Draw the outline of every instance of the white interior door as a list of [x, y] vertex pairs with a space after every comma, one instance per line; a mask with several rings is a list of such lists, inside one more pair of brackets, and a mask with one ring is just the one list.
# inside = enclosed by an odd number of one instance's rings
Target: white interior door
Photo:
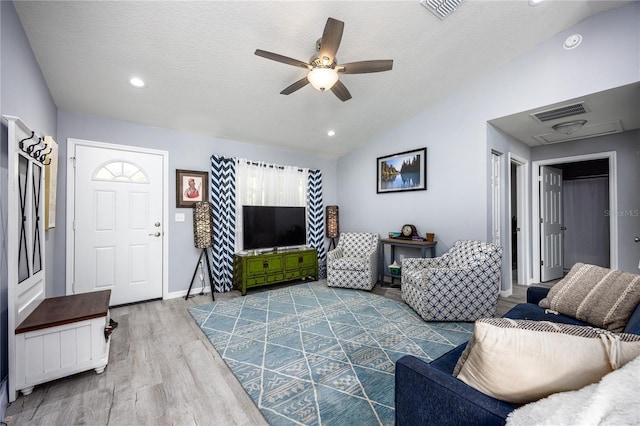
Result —
[[74, 230], [73, 234], [74, 250], [73, 285], [74, 293], [111, 289], [111, 306], [163, 297], [163, 225], [162, 221], [163, 201], [163, 157], [157, 154], [81, 145], [75, 145]]
[[540, 188], [540, 224], [541, 228], [540, 232], [541, 238], [541, 281], [545, 282], [563, 277], [563, 264], [562, 260], [563, 244], [562, 203], [562, 170], [547, 166], [540, 166], [541, 177]]

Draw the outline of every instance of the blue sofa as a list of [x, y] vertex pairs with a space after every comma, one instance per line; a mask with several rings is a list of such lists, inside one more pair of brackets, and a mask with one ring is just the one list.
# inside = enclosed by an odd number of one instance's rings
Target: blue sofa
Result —
[[[505, 425], [507, 415], [518, 406], [489, 397], [452, 376], [456, 364], [467, 343], [457, 347], [430, 363], [425, 362], [412, 356], [404, 356], [397, 361], [395, 376], [395, 402], [396, 426], [421, 425]], [[550, 288], [530, 287], [527, 292], [527, 303], [518, 304], [505, 314], [504, 318], [544, 321], [581, 325], [588, 325], [575, 318], [561, 314], [545, 313], [545, 309], [538, 306], [538, 302], [546, 296]], [[635, 309], [624, 330], [625, 333], [640, 334], [640, 304]]]

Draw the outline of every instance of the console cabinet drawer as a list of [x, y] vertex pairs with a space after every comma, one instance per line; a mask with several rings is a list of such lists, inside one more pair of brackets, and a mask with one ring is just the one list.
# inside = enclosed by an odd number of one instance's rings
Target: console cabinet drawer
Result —
[[284, 274], [282, 273], [277, 273], [279, 274], [275, 274], [267, 275], [267, 283], [273, 283], [280, 282], [284, 280]]
[[266, 283], [266, 276], [263, 275], [258, 277], [247, 278], [246, 283], [247, 287], [252, 286], [257, 286], [262, 285]]

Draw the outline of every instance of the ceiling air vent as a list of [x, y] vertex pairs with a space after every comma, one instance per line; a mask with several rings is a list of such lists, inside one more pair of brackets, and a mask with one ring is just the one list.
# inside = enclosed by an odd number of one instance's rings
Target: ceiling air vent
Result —
[[580, 102], [574, 104], [562, 106], [557, 108], [549, 109], [551, 110], [542, 111], [530, 114], [533, 119], [540, 123], [542, 123], [562, 118], [570, 117], [590, 112], [590, 109], [586, 106], [584, 102]]
[[421, 0], [420, 3], [440, 19], [443, 20], [456, 10], [459, 5], [465, 1], [463, 0]]

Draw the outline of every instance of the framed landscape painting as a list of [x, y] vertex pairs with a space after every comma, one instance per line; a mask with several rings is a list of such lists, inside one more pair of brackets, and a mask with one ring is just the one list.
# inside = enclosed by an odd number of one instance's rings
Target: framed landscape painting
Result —
[[377, 193], [381, 193], [405, 191], [423, 190], [427, 190], [426, 179], [427, 175], [426, 162], [427, 147], [415, 150], [403, 152], [377, 158]]
[[199, 201], [208, 200], [208, 172], [184, 170], [176, 170], [176, 207], [193, 207], [194, 203]]

